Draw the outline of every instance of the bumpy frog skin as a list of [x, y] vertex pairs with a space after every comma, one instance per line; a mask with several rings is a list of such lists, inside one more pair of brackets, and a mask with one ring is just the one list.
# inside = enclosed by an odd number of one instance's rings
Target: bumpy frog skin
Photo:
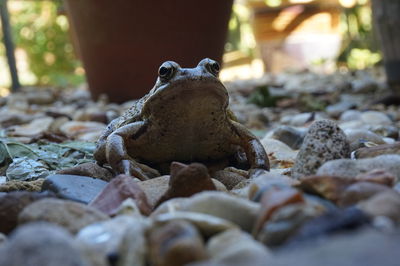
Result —
[[196, 68], [181, 68], [177, 63], [170, 61], [164, 62], [159, 69], [159, 76], [153, 89], [120, 117], [111, 122], [98, 141], [94, 157], [101, 164], [108, 163], [117, 174], [125, 174], [134, 176], [142, 180], [159, 175], [157, 171], [147, 165], [156, 166], [174, 161], [187, 162], [211, 162], [231, 158], [244, 152], [250, 167], [250, 174], [263, 170], [269, 170], [269, 163], [267, 155], [259, 140], [242, 125], [235, 121], [228, 108], [229, 98], [227, 90], [218, 78], [219, 67], [218, 63], [210, 59], [202, 59]]

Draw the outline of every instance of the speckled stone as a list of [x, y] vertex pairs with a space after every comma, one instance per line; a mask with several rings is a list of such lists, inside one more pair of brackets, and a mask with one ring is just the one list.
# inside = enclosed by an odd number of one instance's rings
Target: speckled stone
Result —
[[292, 177], [297, 178], [302, 176], [315, 174], [319, 167], [325, 162], [336, 159], [344, 158], [348, 158], [350, 154], [349, 144], [343, 131], [333, 121], [327, 120], [320, 120], [313, 123], [310, 127], [305, 137], [304, 141], [296, 158], [295, 164], [292, 169]]

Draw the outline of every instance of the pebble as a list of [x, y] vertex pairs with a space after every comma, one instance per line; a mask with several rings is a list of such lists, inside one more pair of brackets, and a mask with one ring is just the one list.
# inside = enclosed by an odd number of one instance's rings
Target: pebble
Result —
[[341, 122], [345, 122], [355, 120], [360, 120], [362, 112], [361, 112], [357, 110], [346, 110], [340, 115], [339, 119]]
[[227, 220], [237, 225], [244, 230], [250, 233], [252, 229], [257, 217], [260, 208], [260, 204], [222, 192], [207, 191], [205, 192], [198, 193], [189, 198], [182, 199], [178, 199], [168, 207], [161, 205], [158, 209], [163, 208], [170, 212], [177, 211], [193, 212], [206, 214]]
[[301, 228], [297, 230], [296, 234], [290, 240], [292, 243], [297, 242], [303, 242], [303, 241], [317, 238], [326, 236], [326, 235], [343, 231], [353, 229], [359, 228], [369, 223], [370, 220], [366, 213], [357, 208], [351, 207], [342, 210], [338, 209], [337, 210], [328, 212], [319, 217], [310, 220], [305, 223]]
[[271, 252], [263, 245], [257, 241], [254, 240], [249, 234], [237, 229], [231, 229], [214, 236], [207, 242], [207, 250], [210, 255], [210, 260], [203, 262], [197, 265], [228, 265], [232, 266], [257, 265], [264, 265], [263, 262], [268, 258], [272, 256]]
[[270, 138], [262, 138], [261, 142], [265, 149], [268, 155], [270, 163], [270, 167], [273, 168], [290, 168], [294, 165], [297, 154], [297, 152], [291, 149], [289, 146], [282, 142], [278, 140]]
[[271, 172], [266, 173], [261, 175], [248, 181], [244, 190], [246, 193], [245, 195], [250, 199], [254, 201], [259, 202], [263, 193], [268, 189], [275, 186], [280, 186], [285, 187], [298, 185], [299, 181], [278, 173]]
[[156, 204], [156, 207], [163, 202], [176, 197], [189, 197], [193, 195], [202, 191], [211, 190], [216, 190], [216, 187], [212, 181], [212, 180], [205, 165], [198, 163], [192, 163], [188, 165], [176, 162], [172, 162], [171, 166], [168, 190], [163, 194]]
[[[168, 191], [169, 185], [169, 181], [170, 177], [169, 175], [165, 175], [165, 176], [158, 177], [140, 182], [138, 184], [140, 187], [145, 193], [148, 200], [149, 206], [154, 207], [163, 195]], [[218, 191], [227, 191], [224, 185], [220, 182], [214, 179], [212, 179], [213, 182]]]
[[197, 261], [203, 260], [208, 257], [203, 240], [197, 229], [191, 224], [185, 221], [173, 221], [164, 225], [150, 229], [148, 233], [149, 259], [151, 265], [158, 266], [182, 266]]
[[305, 136], [305, 132], [289, 126], [281, 125], [274, 129], [271, 133], [266, 136], [280, 141], [284, 143], [290, 147], [291, 149], [296, 150], [300, 148]]
[[332, 117], [338, 117], [344, 112], [348, 110], [356, 107], [356, 103], [348, 101], [340, 101], [340, 102], [330, 105], [326, 107], [326, 112]]
[[253, 236], [256, 236], [266, 222], [270, 219], [274, 212], [283, 207], [292, 204], [301, 203], [305, 202], [302, 193], [296, 189], [289, 187], [276, 186], [272, 186], [264, 192], [261, 198], [261, 208], [260, 210], [252, 232]]
[[87, 204], [93, 200], [98, 194], [107, 184], [105, 181], [85, 176], [73, 175], [53, 174], [55, 175], [49, 175], [45, 180], [42, 186], [42, 191], [50, 191], [54, 192], [57, 196], [61, 198], [75, 201]]
[[350, 144], [350, 150], [353, 151], [361, 147], [362, 147], [363, 143], [366, 142], [371, 142], [377, 144], [385, 144], [385, 142], [382, 137], [378, 135], [371, 131], [362, 129], [348, 129], [344, 131]]
[[149, 215], [151, 211], [151, 208], [148, 202], [146, 195], [135, 180], [131, 176], [123, 175], [119, 175], [111, 180], [101, 191], [90, 203], [89, 205], [103, 212], [110, 216], [116, 215], [117, 210], [124, 200], [129, 198], [133, 199], [138, 207], [142, 214]]
[[19, 227], [15, 232], [13, 232], [8, 241], [0, 247], [0, 265], [8, 266], [27, 265], [53, 266], [55, 265], [72, 266], [88, 266], [90, 265], [81, 252], [77, 243], [69, 233], [59, 226], [48, 223], [33, 223]]
[[285, 116], [281, 118], [281, 123], [285, 124], [289, 124], [291, 126], [297, 127], [304, 126], [307, 122], [315, 120], [318, 120], [326, 118], [326, 116], [319, 113], [302, 113], [298, 114]]
[[367, 200], [359, 204], [360, 209], [361, 209], [368, 214], [373, 217], [384, 216], [390, 218], [394, 223], [400, 224], [400, 193], [393, 190], [384, 191], [375, 195]]
[[359, 174], [354, 178], [358, 181], [372, 182], [375, 183], [385, 185], [390, 187], [394, 186], [397, 182], [397, 178], [393, 174], [386, 171], [382, 169], [374, 169], [366, 173], [361, 173]]
[[313, 175], [323, 163], [331, 160], [343, 158], [348, 158], [350, 154], [349, 145], [345, 134], [333, 121], [327, 120], [320, 120], [313, 123], [310, 127], [306, 135], [303, 143], [298, 154], [297, 155], [295, 163], [292, 169], [292, 177], [297, 178], [306, 175]]
[[50, 198], [46, 199], [42, 199], [34, 202], [25, 207], [20, 213], [18, 219], [19, 224], [23, 224], [38, 221], [45, 221], [60, 225], [73, 234], [75, 234], [82, 228], [92, 223], [108, 219], [108, 216], [101, 212], [89, 206], [76, 202], [58, 199], [53, 199]]
[[[110, 220], [98, 222], [87, 226], [83, 228], [77, 233], [76, 238], [79, 243], [87, 248], [88, 257], [92, 257], [89, 254], [94, 253], [98, 256], [102, 256], [104, 261], [109, 261], [109, 263], [114, 263], [118, 265], [145, 265], [146, 243], [144, 233], [149, 224], [143, 219], [135, 218], [131, 216], [121, 215]], [[128, 261], [133, 263], [131, 264], [127, 264]]]
[[17, 226], [19, 213], [28, 205], [32, 203], [37, 200], [52, 196], [51, 194], [47, 193], [30, 192], [22, 191], [14, 191], [16, 192], [11, 192], [0, 196], [0, 232], [7, 234], [9, 233]]
[[[196, 226], [196, 227], [201, 233], [205, 237], [209, 237], [226, 230], [238, 228], [238, 226], [231, 222], [227, 220], [214, 216], [206, 214], [194, 212], [186, 211], [177, 211], [161, 213], [162, 210], [158, 209], [158, 214], [152, 216], [154, 223], [158, 224], [162, 224], [170, 222], [176, 220], [182, 220], [187, 221]], [[164, 203], [165, 207], [170, 206], [170, 200], [169, 202]]]
[[366, 200], [375, 195], [382, 192], [392, 190], [388, 187], [377, 183], [367, 182], [362, 182], [362, 181], [351, 185], [344, 189], [341, 194], [338, 201], [338, 206], [349, 206], [354, 205], [361, 201]]
[[382, 169], [396, 176], [396, 180], [400, 180], [400, 155], [381, 155], [376, 157], [356, 160], [346, 159], [341, 159], [329, 161], [323, 164], [317, 171], [317, 175], [333, 175], [345, 177], [354, 177], [359, 174], [368, 172], [375, 169]]
[[374, 126], [391, 125], [392, 123], [391, 119], [385, 114], [377, 111], [366, 111], [361, 114], [361, 121], [366, 124]]
[[212, 177], [222, 183], [228, 190], [232, 190], [234, 188], [239, 184], [242, 182], [244, 182], [248, 179], [241, 174], [225, 169], [224, 170], [220, 170], [216, 172], [212, 175]]
[[331, 176], [318, 175], [314, 176], [307, 176], [300, 178], [301, 183], [298, 187], [305, 192], [317, 195], [329, 200], [335, 203], [339, 200], [344, 190], [350, 185], [356, 182], [354, 178], [343, 176]]
[[366, 158], [370, 158], [385, 154], [399, 154], [400, 156], [400, 142], [396, 142], [391, 144], [376, 145], [378, 146], [366, 147], [360, 148], [354, 151], [354, 157], [358, 159]]
[[294, 203], [296, 204], [291, 204], [278, 209], [273, 213], [271, 217], [260, 229], [260, 230], [256, 236], [256, 239], [270, 247], [278, 246], [284, 244], [289, 238], [293, 236], [302, 225], [307, 221], [320, 215], [320, 211], [313, 207], [307, 204], [301, 203]]
[[365, 229], [329, 236], [319, 242], [311, 241], [307, 243], [302, 242], [295, 248], [281, 250], [276, 256], [265, 259], [262, 265], [275, 266], [293, 265], [300, 266], [335, 266], [339, 265], [354, 266], [362, 265], [365, 266], [397, 266], [400, 260], [400, 255], [398, 251], [398, 244], [400, 240], [399, 234], [383, 234], [375, 230]]

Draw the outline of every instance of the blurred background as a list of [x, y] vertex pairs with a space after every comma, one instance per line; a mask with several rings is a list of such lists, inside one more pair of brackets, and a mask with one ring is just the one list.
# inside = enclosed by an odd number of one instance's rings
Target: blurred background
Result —
[[[278, 73], [284, 71], [299, 71], [310, 70], [324, 73], [369, 68], [380, 64], [382, 59], [372, 27], [371, 5], [369, 0], [245, 0], [235, 0], [230, 20], [228, 39], [225, 46], [221, 79], [225, 81], [260, 77], [266, 72]], [[51, 1], [33, 1], [7, 0], [13, 39], [16, 47], [15, 53], [19, 78], [22, 85], [66, 87], [85, 85], [85, 71], [79, 58], [76, 42], [63, 2], [59, 0]], [[11, 84], [10, 76], [8, 69], [4, 44], [0, 41], [0, 96], [7, 96]]]

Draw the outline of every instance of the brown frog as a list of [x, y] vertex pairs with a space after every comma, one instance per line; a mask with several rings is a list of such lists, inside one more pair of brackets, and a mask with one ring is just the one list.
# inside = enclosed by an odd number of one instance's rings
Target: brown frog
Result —
[[132, 175], [142, 180], [159, 175], [158, 171], [151, 167], [175, 161], [188, 162], [211, 162], [235, 157], [246, 157], [251, 173], [269, 170], [269, 163], [267, 155], [259, 140], [242, 125], [235, 121], [234, 117], [228, 108], [229, 99], [228, 92], [217, 76], [220, 68], [217, 62], [207, 58], [200, 61], [196, 68], [182, 68], [176, 63], [172, 61], [165, 62], [160, 66], [156, 83], [152, 90], [121, 116], [111, 122], [98, 141], [94, 156], [100, 164], [108, 163], [117, 174]]

